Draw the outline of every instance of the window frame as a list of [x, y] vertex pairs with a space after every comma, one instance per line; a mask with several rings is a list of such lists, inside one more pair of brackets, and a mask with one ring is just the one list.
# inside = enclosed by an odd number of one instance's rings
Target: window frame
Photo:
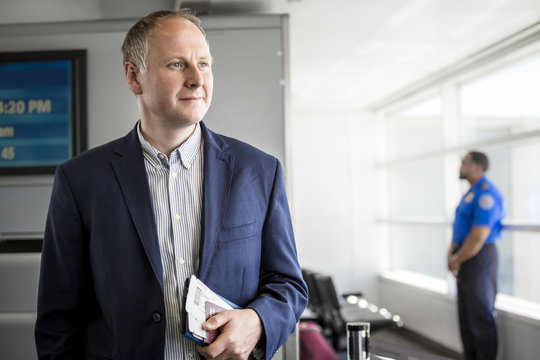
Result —
[[[382, 157], [376, 162], [375, 167], [381, 178], [380, 197], [385, 202], [377, 216], [377, 222], [382, 228], [380, 233], [385, 235], [388, 243], [388, 254], [391, 270], [397, 273], [404, 272], [393, 268], [394, 261], [391, 247], [390, 234], [392, 225], [401, 224], [428, 226], [444, 226], [451, 231], [452, 223], [456, 204], [463, 193], [463, 186], [451, 176], [457, 172], [460, 157], [467, 151], [473, 148], [492, 151], [507, 147], [511, 149], [531, 142], [540, 143], [540, 129], [468, 143], [464, 143], [461, 137], [464, 127], [460, 117], [459, 90], [463, 85], [498, 72], [504, 69], [526, 61], [530, 58], [540, 56], [540, 24], [517, 33], [495, 44], [452, 66], [416, 83], [408, 89], [397, 93], [370, 108], [376, 117], [384, 122], [382, 138], [387, 141], [389, 116], [435, 96], [440, 96], [442, 104], [442, 121], [443, 143], [441, 149], [404, 157], [388, 155], [388, 146], [383, 146]], [[388, 177], [392, 167], [398, 164], [402, 165], [433, 157], [443, 158], [444, 217], [425, 217], [391, 216], [391, 185]], [[516, 219], [509, 218], [504, 221], [505, 231], [514, 232], [528, 231], [540, 234], [540, 223], [523, 222]], [[436, 278], [446, 282], [446, 294], [452, 294], [454, 286], [452, 278], [449, 274], [446, 279]], [[507, 305], [512, 296], [502, 294]], [[447, 235], [445, 245], [449, 245], [451, 238]], [[523, 299], [516, 298], [517, 303]], [[537, 308], [540, 312], [540, 301]], [[439, 292], [442, 286], [438, 286]]]

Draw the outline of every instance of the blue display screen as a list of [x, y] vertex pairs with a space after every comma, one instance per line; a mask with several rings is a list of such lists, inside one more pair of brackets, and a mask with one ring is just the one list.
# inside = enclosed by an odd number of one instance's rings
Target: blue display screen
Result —
[[0, 168], [55, 166], [73, 157], [72, 119], [73, 115], [72, 60], [60, 60], [27, 61], [13, 62], [0, 62]]

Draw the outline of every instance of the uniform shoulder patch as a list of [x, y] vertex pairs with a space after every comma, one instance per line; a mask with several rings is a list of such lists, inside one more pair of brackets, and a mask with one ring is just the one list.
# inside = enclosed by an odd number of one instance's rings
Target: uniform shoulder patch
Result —
[[485, 190], [490, 188], [490, 187], [489, 183], [485, 182], [483, 182], [481, 186], [482, 189]]
[[484, 210], [490, 210], [494, 207], [495, 203], [495, 201], [494, 197], [490, 194], [484, 194], [482, 195], [481, 195], [478, 201], [479, 207]]
[[470, 191], [472, 192], [470, 192], [466, 195], [464, 199], [465, 203], [467, 203], [468, 204], [472, 202], [475, 196], [474, 192]]

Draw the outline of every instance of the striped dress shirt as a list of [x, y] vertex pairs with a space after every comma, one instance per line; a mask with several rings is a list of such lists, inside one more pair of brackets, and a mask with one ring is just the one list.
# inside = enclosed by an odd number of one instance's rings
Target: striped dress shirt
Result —
[[193, 134], [178, 148], [171, 153], [170, 158], [156, 149], [145, 140], [141, 133], [139, 124], [137, 130], [143, 153], [145, 165], [151, 193], [163, 270], [163, 289], [164, 293], [166, 326], [164, 360], [189, 359], [199, 359], [194, 342], [185, 338], [181, 332], [181, 315], [184, 284], [185, 279], [198, 271], [199, 243], [201, 231], [201, 224], [203, 173], [203, 142], [200, 125], [198, 123]]

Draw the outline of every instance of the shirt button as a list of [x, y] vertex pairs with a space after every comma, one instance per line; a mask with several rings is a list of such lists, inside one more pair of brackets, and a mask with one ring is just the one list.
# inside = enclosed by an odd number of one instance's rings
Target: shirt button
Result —
[[160, 312], [156, 312], [152, 313], [152, 322], [153, 320], [156, 324], [157, 323], [161, 322], [162, 318], [162, 316]]
[[194, 352], [190, 352], [189, 351], [188, 356], [192, 358], [194, 356], [193, 353]]
[[184, 265], [185, 264], [185, 260], [181, 258], [179, 261], [181, 265]]
[[176, 220], [180, 220], [180, 215], [178, 214], [176, 214], [175, 217]]
[[177, 177], [177, 173], [176, 172], [172, 172], [171, 175], [174, 179], [175, 178]]
[[159, 165], [155, 165], [156, 170], [157, 169], [160, 169], [162, 167]]

